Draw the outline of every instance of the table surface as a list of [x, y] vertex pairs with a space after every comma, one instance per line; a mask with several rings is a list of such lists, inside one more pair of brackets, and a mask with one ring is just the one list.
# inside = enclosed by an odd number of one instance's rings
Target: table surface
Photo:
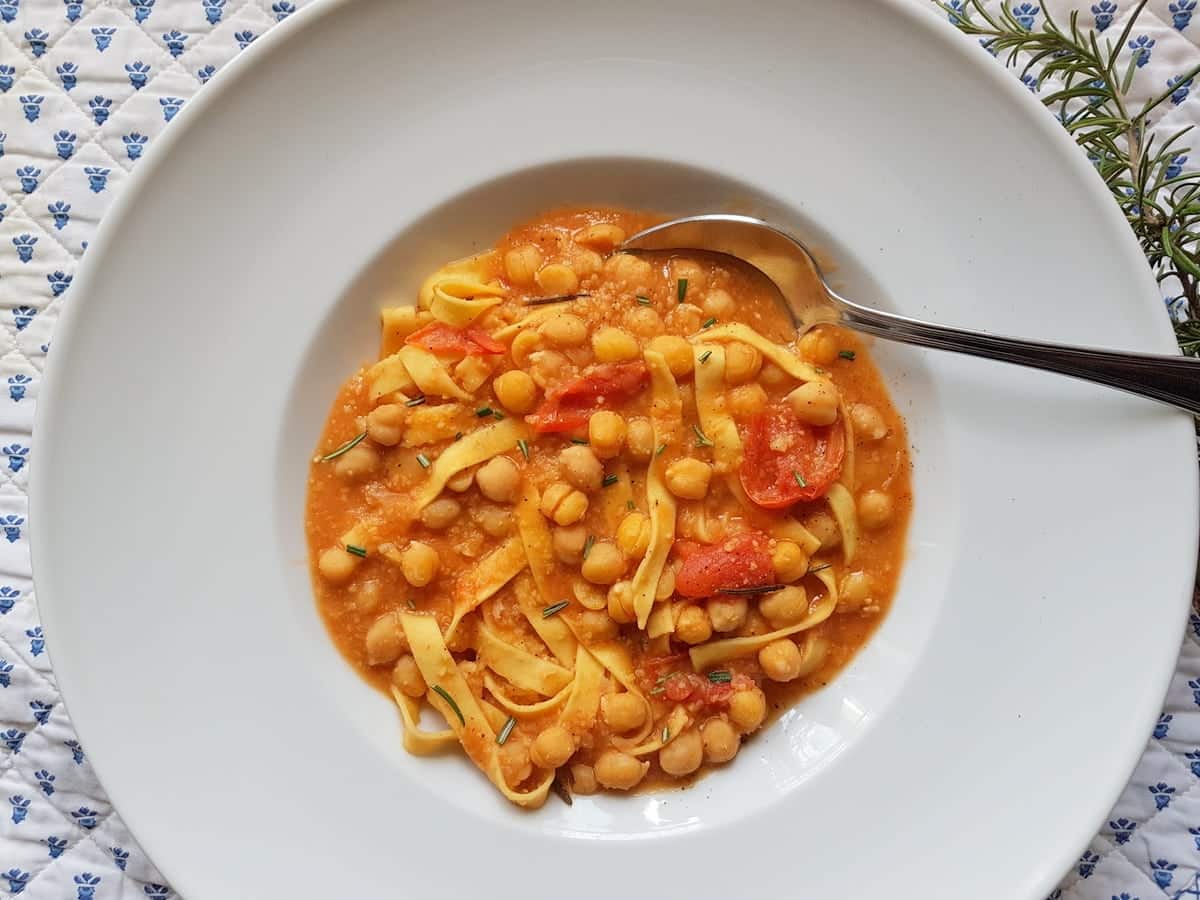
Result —
[[[228, 61], [305, 3], [270, 0], [0, 0], [0, 382], [0, 491], [0, 895], [50, 898], [163, 900], [176, 896], [124, 826], [93, 773], [67, 717], [44, 647], [47, 640], [38, 622], [25, 528], [33, 411], [55, 320], [98, 222], [141, 157], [178, 111]], [[1200, 617], [1193, 615], [1183, 638], [1176, 674], [1144, 756], [1105, 824], [1051, 897], [1078, 900], [1145, 900], [1152, 897], [1200, 898]], [[1199, 0], [1150, 0], [1124, 52], [1143, 55], [1133, 92], [1153, 93], [1200, 60]], [[1037, 25], [1048, 10], [1061, 23], [1077, 8], [1081, 24], [1109, 37], [1119, 34], [1133, 0], [1014, 2], [1014, 11]], [[1155, 126], [1165, 132], [1200, 122], [1200, 103], [1185, 84]], [[1136, 677], [1136, 661], [1114, 659]]]

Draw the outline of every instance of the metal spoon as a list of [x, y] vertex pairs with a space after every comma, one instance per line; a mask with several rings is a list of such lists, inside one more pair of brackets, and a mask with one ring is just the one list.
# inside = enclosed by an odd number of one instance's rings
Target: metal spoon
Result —
[[727, 214], [707, 214], [676, 219], [644, 230], [630, 237], [620, 249], [626, 252], [688, 250], [727, 254], [754, 266], [775, 283], [797, 328], [801, 331], [823, 321], [883, 338], [929, 348], [943, 349], [1049, 371], [1112, 387], [1200, 415], [1200, 359], [1113, 351], [1024, 340], [950, 328], [868, 308], [843, 297], [831, 288], [814, 257], [800, 240], [780, 228], [753, 217]]

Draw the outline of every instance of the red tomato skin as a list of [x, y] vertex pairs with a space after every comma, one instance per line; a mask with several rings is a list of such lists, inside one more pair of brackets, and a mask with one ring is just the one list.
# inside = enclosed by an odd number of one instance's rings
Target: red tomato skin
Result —
[[649, 374], [644, 362], [602, 364], [591, 366], [580, 375], [548, 392], [543, 403], [525, 419], [538, 433], [553, 433], [571, 431], [586, 425], [591, 415], [597, 411], [609, 408], [640, 393], [649, 384]]
[[[738, 474], [741, 484], [751, 501], [764, 509], [782, 509], [799, 502], [807, 502], [824, 496], [838, 477], [845, 452], [845, 430], [840, 418], [829, 426], [811, 426], [801, 422], [787, 406], [778, 405], [760, 413], [750, 420], [743, 435], [744, 457]], [[773, 444], [786, 444], [786, 449], [773, 448]]]
[[676, 577], [676, 593], [689, 598], [703, 598], [713, 596], [723, 589], [739, 588], [769, 584], [775, 582], [775, 572], [768, 547], [769, 539], [761, 532], [748, 532], [731, 537], [717, 546], [684, 548], [683, 563]]
[[433, 353], [460, 353], [466, 355], [497, 355], [506, 352], [506, 347], [482, 330], [474, 328], [458, 329], [441, 322], [432, 322], [409, 335], [405, 340], [406, 344], [419, 346]]

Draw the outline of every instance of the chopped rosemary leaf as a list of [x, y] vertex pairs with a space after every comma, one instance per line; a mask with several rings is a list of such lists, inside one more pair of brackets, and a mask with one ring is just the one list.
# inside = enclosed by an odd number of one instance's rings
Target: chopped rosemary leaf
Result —
[[688, 279], [682, 278], [677, 280], [677, 300], [681, 305], [684, 301], [686, 296], [688, 285]]
[[619, 479], [618, 475], [614, 473], [606, 474], [602, 480], [602, 487], [608, 487], [618, 483]]
[[840, 358], [851, 361], [855, 360], [856, 356], [855, 351], [849, 350], [840, 350], [838, 354]]
[[706, 329], [717, 323], [717, 317], [711, 317], [704, 321], [701, 326], [702, 329]]
[[661, 455], [665, 450], [668, 445], [664, 443], [659, 445], [655, 452], [656, 457]]
[[661, 735], [661, 740], [663, 744], [668, 743], [671, 737], [669, 726], [664, 726]]
[[530, 460], [530, 452], [528, 442], [522, 438], [517, 441], [517, 446], [520, 451], [526, 460]]
[[806, 575], [815, 573], [830, 568], [832, 564], [826, 563], [813, 567], [808, 568], [805, 573]]
[[718, 589], [720, 593], [730, 595], [751, 595], [758, 594], [773, 593], [784, 589], [786, 585], [779, 583], [768, 584], [753, 586], [734, 588], [722, 588]]
[[358, 445], [367, 435], [367, 431], [363, 432], [341, 445], [326, 455], [320, 458], [320, 462], [326, 462], [334, 460]]
[[416, 457], [416, 461], [424, 468], [430, 468], [431, 463], [427, 456], [423, 453], [419, 453]]
[[715, 445], [703, 432], [698, 425], [693, 425], [692, 428], [697, 437], [696, 444], [697, 447], [711, 447]]
[[636, 503], [631, 499], [626, 501], [626, 508], [630, 511], [636, 510]]
[[460, 431], [456, 433], [454, 437], [454, 441], [456, 442], [462, 439], [464, 435], [464, 433]]
[[405, 402], [406, 407], [415, 407], [423, 404], [426, 402], [426, 398], [423, 394], [410, 399]]
[[582, 438], [577, 438], [573, 437], [569, 440], [572, 444], [581, 445], [588, 445], [589, 443], [588, 439]]
[[465, 719], [461, 710], [456, 702], [449, 692], [439, 685], [433, 685], [432, 690], [439, 694], [456, 715], [463, 726], [465, 726]]
[[415, 610], [416, 606], [415, 602], [411, 598], [407, 598], [406, 603], [407, 607], [411, 610]]
[[732, 674], [727, 670], [715, 670], [708, 673], [708, 679], [710, 683], [719, 684], [724, 684], [731, 683], [732, 679]]
[[488, 406], [484, 406], [475, 410], [475, 415], [479, 418], [484, 418], [493, 414], [492, 408]]
[[793, 470], [793, 476], [797, 484], [802, 488], [807, 487], [807, 482], [801, 474], [797, 470]]
[[367, 556], [367, 551], [365, 547], [350, 544], [345, 544], [345, 551], [357, 557], [364, 558]]
[[505, 417], [504, 413], [498, 410], [494, 410], [492, 413], [493, 418], [498, 421], [503, 420]]
[[563, 600], [542, 609], [542, 615], [543, 619], [550, 618], [557, 614], [570, 605], [570, 600]]
[[651, 305], [651, 300], [647, 297], [643, 295], [637, 295], [636, 299], [638, 304], [646, 306]]
[[525, 306], [538, 306], [571, 301], [578, 299], [591, 297], [589, 293], [576, 293], [529, 299], [525, 301]]
[[652, 696], [659, 696], [665, 693], [665, 686], [659, 685], [651, 690], [649, 693]]
[[510, 716], [507, 720], [497, 736], [496, 741], [497, 745], [503, 745], [507, 742], [516, 723], [515, 718]]
[[595, 536], [588, 534], [585, 540], [582, 551], [582, 559], [586, 561], [595, 543]]
[[707, 350], [699, 356], [699, 362], [702, 364], [706, 363], [712, 354], [712, 350]]

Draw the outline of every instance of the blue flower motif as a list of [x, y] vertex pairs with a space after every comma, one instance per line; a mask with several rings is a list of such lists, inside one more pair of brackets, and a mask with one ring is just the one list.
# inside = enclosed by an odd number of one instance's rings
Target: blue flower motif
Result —
[[61, 159], [66, 160], [70, 158], [74, 153], [77, 139], [77, 134], [64, 129], [56, 132], [53, 138], [58, 155]]
[[32, 53], [35, 58], [41, 57], [47, 49], [47, 42], [50, 36], [43, 29], [35, 28], [25, 32], [24, 36], [30, 47]]
[[209, 23], [213, 25], [217, 24], [221, 19], [226, 0], [202, 0], [202, 5]]
[[[14, 443], [4, 447], [0, 451], [7, 456], [9, 468], [14, 474], [20, 471], [24, 467], [29, 451], [28, 447]], [[3, 592], [7, 591], [18, 597], [20, 592], [4, 586], [0, 591], [0, 615], [12, 610], [12, 597]], [[9, 601], [7, 610], [3, 606], [5, 599]]]
[[177, 58], [184, 52], [186, 42], [190, 36], [177, 30], [173, 30], [169, 32], [163, 33], [161, 37], [167, 49], [171, 56]]
[[59, 858], [65, 850], [68, 843], [66, 839], [53, 836], [49, 836], [44, 841], [48, 848], [48, 854], [51, 859]]
[[170, 893], [170, 887], [156, 883], [150, 883], [143, 886], [143, 890], [149, 900], [166, 900]]
[[30, 800], [22, 795], [11, 795], [8, 800], [12, 808], [12, 820], [14, 824], [19, 824], [26, 819], [30, 805]]
[[30, 376], [23, 374], [16, 374], [8, 378], [9, 390], [11, 401], [18, 402], [25, 398], [27, 386], [33, 381]]
[[30, 95], [21, 95], [18, 100], [22, 105], [26, 120], [32, 123], [36, 121], [40, 116], [41, 106], [45, 99], [43, 95]]
[[95, 193], [99, 193], [105, 190], [107, 184], [107, 180], [111, 170], [107, 168], [99, 167], [84, 167], [84, 173], [88, 177], [90, 189]]
[[[12, 514], [0, 517], [0, 525], [6, 538], [10, 543], [14, 543], [20, 539], [21, 533], [20, 526], [25, 523], [24, 517]], [[26, 631], [26, 635], [41, 642], [42, 634], [42, 626], [37, 626]], [[41, 648], [32, 650], [34, 656], [40, 655]]]
[[1147, 35], [1140, 35], [1128, 42], [1128, 48], [1131, 50], [1136, 62], [1137, 67], [1143, 67], [1150, 61], [1152, 53], [1152, 49], [1155, 45], [1156, 41]]
[[38, 725], [45, 725], [48, 721], [53, 708], [53, 703], [47, 703], [44, 701], [34, 700], [28, 703]]
[[216, 72], [216, 67], [210, 64], [208, 64], [197, 71], [197, 76], [202, 84], [206, 84]]
[[78, 69], [76, 64], [72, 62], [64, 62], [56, 67], [56, 71], [60, 78], [64, 91], [69, 92], [77, 85], [77, 75]]
[[135, 90], [139, 90], [147, 84], [151, 67], [147, 64], [138, 60], [124, 66], [130, 82]]
[[85, 872], [79, 874], [74, 877], [74, 882], [77, 886], [77, 896], [76, 900], [94, 900], [95, 896], [96, 887], [102, 880], [100, 876], [93, 875], [92, 873]]
[[[277, 21], [282, 21], [290, 15], [296, 12], [296, 6], [290, 2], [276, 2], [271, 5], [271, 10], [275, 15]], [[961, 8], [961, 0], [951, 0], [950, 6], [958, 5]]]
[[69, 287], [73, 280], [73, 276], [58, 270], [46, 276], [52, 292], [52, 295], [56, 297], [61, 295]]
[[1039, 80], [1037, 76], [1031, 73], [1027, 73], [1021, 76], [1022, 83], [1032, 92], [1036, 93], [1040, 88]]
[[1162, 713], [1153, 731], [1153, 738], [1161, 740], [1167, 736], [1170, 724], [1173, 719], [1173, 714]]
[[1086, 849], [1080, 858], [1077, 870], [1080, 877], [1084, 879], [1088, 878], [1093, 874], [1096, 864], [1099, 860], [1100, 856]]
[[68, 740], [63, 742], [66, 747], [71, 750], [74, 763], [81, 766], [84, 761], [85, 755], [81, 746], [77, 740]]
[[15, 68], [9, 65], [0, 65], [0, 92], [7, 92], [12, 86], [14, 82]]
[[[21, 591], [10, 586], [0, 586], [0, 615], [7, 615], [13, 608], [17, 599], [21, 597]], [[27, 455], [29, 448], [22, 448], [16, 444], [12, 444], [5, 448], [3, 452], [7, 453], [23, 449]], [[12, 471], [18, 471], [20, 466], [24, 464], [24, 460], [22, 459], [19, 466]], [[10, 458], [10, 468], [12, 468], [13, 464]]]
[[[4, 221], [4, 213], [7, 208], [7, 204], [0, 204], [0, 222]], [[3, 156], [2, 149], [2, 141], [0, 141], [0, 156]]]
[[1095, 28], [1097, 32], [1102, 32], [1111, 25], [1115, 14], [1118, 8], [1118, 4], [1109, 0], [1102, 0], [1090, 8], [1094, 16]]
[[185, 101], [181, 98], [175, 97], [164, 97], [159, 99], [165, 121], [170, 122], [180, 110]]
[[82, 3], [77, 0], [63, 0], [66, 8], [65, 14], [66, 18], [69, 22], [76, 22], [80, 17], [82, 9]]
[[[4, 157], [4, 144], [7, 138], [7, 133], [4, 132], [0, 132], [0, 157]], [[6, 204], [2, 207], [0, 207], [0, 211], [1, 213], [5, 207], [6, 209]], [[0, 217], [0, 221], [2, 221], [2, 217]]]
[[11, 23], [16, 17], [19, 7], [20, 0], [3, 0], [0, 3], [0, 20], [6, 23]]
[[125, 145], [127, 154], [130, 160], [136, 160], [141, 157], [144, 147], [148, 140], [146, 136], [136, 132], [124, 135], [122, 139]]
[[[1165, 177], [1169, 179], [1175, 178], [1182, 174], [1184, 167], [1188, 160], [1188, 155], [1175, 155], [1168, 164], [1165, 173]], [[1196, 619], [1192, 624], [1194, 630], [1200, 627], [1200, 619]]]
[[1150, 862], [1151, 870], [1151, 874], [1155, 882], [1160, 888], [1165, 890], [1171, 883], [1173, 878], [1173, 873], [1177, 868], [1177, 864], [1171, 863], [1161, 858]]
[[38, 185], [42, 170], [31, 165], [27, 165], [17, 169], [15, 173], [20, 182], [23, 192], [27, 194], [33, 193], [36, 189]]
[[48, 797], [54, 793], [54, 788], [53, 784], [56, 779], [54, 775], [45, 769], [42, 769], [34, 773], [34, 777], [43, 793]]
[[1196, 0], [1176, 0], [1168, 5], [1168, 10], [1172, 15], [1173, 25], [1177, 30], [1182, 31], [1187, 28], [1190, 23], [1197, 4]]
[[94, 27], [90, 30], [94, 38], [96, 48], [98, 52], [103, 52], [110, 46], [117, 29], [114, 27]]
[[139, 24], [144, 22], [149, 16], [154, 5], [155, 0], [130, 0], [130, 3], [134, 10], [135, 20]]
[[1122, 891], [1120, 895], [1112, 895], [1111, 900], [1138, 900], [1140, 899], [1131, 895], [1127, 892]]
[[12, 242], [17, 252], [19, 260], [23, 263], [28, 263], [32, 260], [34, 252], [34, 248], [39, 239], [38, 237], [27, 233], [12, 237]]
[[98, 94], [90, 100], [88, 104], [96, 125], [100, 126], [108, 119], [113, 101]]
[[57, 230], [61, 230], [66, 227], [70, 220], [70, 216], [71, 204], [61, 200], [47, 205], [47, 211], [52, 216], [54, 226]]
[[71, 811], [70, 815], [80, 827], [89, 830], [95, 828], [98, 823], [99, 811], [93, 810], [86, 806], [81, 806], [77, 810]]
[[110, 847], [109, 851], [116, 865], [121, 871], [125, 871], [129, 857], [129, 852], [119, 847]]
[[1116, 842], [1119, 846], [1127, 843], [1138, 824], [1123, 817], [1116, 820], [1111, 821], [1107, 824], [1112, 831]]
[[1027, 31], [1032, 30], [1037, 17], [1040, 13], [1041, 9], [1037, 3], [1023, 2], [1012, 8], [1012, 13], [1013, 17], [1022, 28]]
[[26, 736], [25, 732], [15, 728], [10, 728], [0, 733], [0, 740], [13, 754], [19, 754], [24, 740]]
[[[31, 874], [18, 868], [14, 867], [9, 869], [0, 876], [9, 882], [9, 891], [15, 895], [22, 893], [29, 881]], [[16, 5], [15, 0], [12, 4], [14, 10]], [[4, 8], [0, 6], [0, 11]]]
[[11, 686], [11, 674], [15, 666], [6, 660], [0, 658], [0, 687], [7, 688]]
[[234, 37], [239, 46], [239, 50], [244, 50], [256, 39], [257, 35], [248, 30], [245, 30], [234, 33]]
[[[43, 635], [43, 630], [40, 625], [25, 631], [26, 636], [30, 638], [30, 651], [32, 656], [37, 657], [45, 651], [45, 641]], [[11, 543], [20, 537], [20, 528], [4, 527], [4, 534]], [[7, 521], [14, 521], [18, 524], [22, 524], [24, 519], [18, 516], [11, 515], [0, 518], [0, 523]]]

